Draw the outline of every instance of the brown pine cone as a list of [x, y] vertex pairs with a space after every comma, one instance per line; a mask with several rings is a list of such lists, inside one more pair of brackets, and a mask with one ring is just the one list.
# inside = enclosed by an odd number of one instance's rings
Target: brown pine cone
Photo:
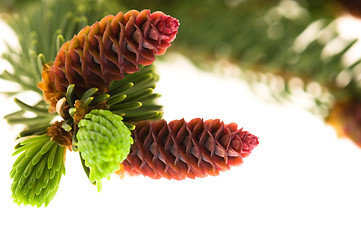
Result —
[[135, 130], [131, 133], [135, 141], [131, 148], [131, 152], [121, 166], [121, 170], [118, 174], [123, 175], [125, 171], [131, 175], [143, 175], [155, 179], [163, 178], [181, 180], [187, 178], [205, 177], [209, 175], [213, 176], [218, 175], [220, 171], [224, 171], [229, 170], [230, 166], [235, 166], [240, 165], [243, 161], [259, 143], [257, 137], [241, 129], [237, 129], [237, 124], [233, 123], [226, 125], [219, 120], [211, 120], [203, 121], [202, 119], [196, 118], [187, 123], [184, 119], [171, 121], [169, 124], [165, 120], [137, 122]]
[[[75, 91], [79, 96], [87, 90], [93, 87], [99, 88], [99, 92], [105, 92], [109, 87], [111, 81], [115, 81], [123, 79], [125, 73], [131, 73], [139, 71], [139, 64], [144, 65], [149, 65], [155, 61], [155, 55], [160, 55], [164, 53], [174, 39], [178, 30], [179, 23], [177, 19], [168, 16], [161, 12], [155, 12], [151, 14], [149, 10], [144, 10], [140, 12], [133, 10], [124, 14], [120, 11], [116, 16], [110, 15], [102, 19], [102, 20], [84, 28], [68, 42], [64, 43], [56, 57], [55, 62], [43, 71], [43, 78], [52, 80], [49, 82], [42, 82], [38, 85], [43, 91], [45, 99], [52, 99], [60, 93], [65, 94], [69, 84], [75, 84]], [[54, 91], [50, 91], [55, 86]]]

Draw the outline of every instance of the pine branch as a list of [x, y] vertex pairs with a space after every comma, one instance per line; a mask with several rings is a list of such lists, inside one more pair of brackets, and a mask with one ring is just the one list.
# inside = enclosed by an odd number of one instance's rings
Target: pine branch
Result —
[[[52, 5], [56, 3], [51, 1], [48, 6], [54, 6], [54, 13], [47, 8], [38, 9], [39, 17], [32, 18], [27, 25], [36, 24], [28, 29], [39, 29], [38, 25], [47, 20], [41, 31], [46, 34], [41, 39], [35, 30], [33, 44], [21, 49], [26, 51], [24, 61], [30, 64], [28, 68], [16, 67], [16, 52], [11, 50], [8, 59], [14, 66], [14, 74], [6, 73], [9, 80], [20, 83], [24, 89], [34, 87], [34, 81], [41, 75], [42, 80], [39, 86], [43, 93], [46, 102], [50, 104], [49, 112], [60, 114], [63, 120], [50, 123], [55, 114], [50, 114], [42, 101], [32, 106], [15, 98], [21, 110], [5, 116], [9, 123], [25, 123], [28, 128], [19, 135], [28, 137], [16, 146], [15, 154], [20, 154], [14, 164], [10, 175], [13, 180], [12, 189], [14, 201], [19, 204], [43, 206], [47, 206], [56, 193], [62, 176], [65, 172], [64, 164], [66, 147], [70, 150], [79, 151], [81, 163], [88, 178], [100, 191], [102, 178], [109, 178], [114, 171], [127, 171], [132, 174], [141, 174], [156, 178], [164, 177], [178, 179], [201, 177], [216, 175], [232, 166], [240, 164], [258, 144], [258, 138], [240, 129], [233, 123], [226, 125], [218, 120], [207, 120], [195, 119], [188, 123], [183, 120], [178, 120], [167, 123], [163, 121], [149, 122], [161, 116], [161, 107], [155, 103], [159, 95], [154, 92], [158, 77], [152, 65], [156, 55], [162, 55], [174, 39], [178, 30], [178, 20], [159, 12], [152, 13], [148, 10], [127, 12], [108, 16], [90, 26], [83, 27], [70, 41], [65, 40], [85, 20], [73, 17], [72, 12], [60, 10], [62, 6]], [[52, 34], [55, 26], [60, 26], [60, 33]], [[46, 63], [50, 55], [55, 57], [54, 63]], [[59, 12], [68, 13], [61, 18], [55, 18]], [[38, 50], [49, 43], [47, 52]], [[30, 112], [36, 117], [28, 118], [24, 116]], [[83, 0], [88, 3], [93, 0]], [[52, 22], [54, 18], [60, 21]], [[19, 32], [27, 31], [22, 28]], [[55, 48], [60, 49], [57, 54]]]

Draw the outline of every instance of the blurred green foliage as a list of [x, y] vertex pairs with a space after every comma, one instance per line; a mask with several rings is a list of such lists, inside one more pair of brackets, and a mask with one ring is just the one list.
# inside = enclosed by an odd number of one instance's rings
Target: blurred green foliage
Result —
[[[278, 78], [278, 87], [270, 88], [271, 94], [277, 99], [288, 98], [294, 89], [295, 81], [289, 81], [296, 79], [302, 82], [302, 90], [306, 92], [311, 89], [310, 95], [314, 98], [315, 104], [324, 110], [332, 107], [329, 96], [331, 95], [337, 101], [342, 101], [349, 98], [359, 98], [361, 91], [358, 77], [360, 73], [360, 59], [350, 64], [345, 64], [344, 60], [345, 54], [358, 40], [346, 40], [341, 38], [336, 25], [337, 18], [342, 12], [342, 8], [336, 0], [332, 2], [324, 0], [317, 1], [307, 0], [298, 1], [282, 0], [263, 1], [259, 0], [209, 0], [200, 2], [188, 0], [182, 1], [174, 1], [158, 0], [152, 1], [130, 0], [121, 0], [120, 2], [130, 9], [149, 8], [153, 11], [160, 10], [180, 19], [181, 27], [176, 41], [170, 51], [179, 51], [192, 60], [196, 65], [211, 70], [215, 67], [210, 63], [225, 59], [246, 71], [251, 70], [253, 74], [244, 77], [252, 85], [256, 82], [264, 82], [269, 85], [274, 85], [275, 78]], [[328, 45], [333, 42], [339, 42], [338, 50], [329, 52]], [[321, 94], [313, 95], [315, 87], [321, 89]]]

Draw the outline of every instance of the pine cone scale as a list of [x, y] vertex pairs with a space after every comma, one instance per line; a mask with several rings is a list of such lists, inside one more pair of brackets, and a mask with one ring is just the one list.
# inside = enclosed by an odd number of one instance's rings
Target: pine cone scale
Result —
[[192, 140], [189, 136], [189, 129], [185, 127], [185, 123], [184, 119], [177, 121], [173, 121], [168, 124], [164, 121], [167, 131], [164, 137], [168, 137], [166, 136], [170, 133], [174, 133], [168, 139], [168, 144], [170, 147], [170, 152], [175, 159], [174, 165], [182, 171], [178, 172], [178, 176], [174, 178], [178, 180], [185, 179], [186, 177], [190, 178], [194, 178], [197, 176], [203, 176], [204, 172], [202, 168], [198, 165], [197, 157], [194, 156], [192, 152], [192, 147], [198, 147], [192, 144]]

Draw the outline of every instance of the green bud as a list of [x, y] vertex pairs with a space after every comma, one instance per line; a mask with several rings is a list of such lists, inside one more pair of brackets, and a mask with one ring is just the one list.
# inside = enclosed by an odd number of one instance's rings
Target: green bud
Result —
[[103, 178], [109, 178], [111, 174], [119, 169], [119, 165], [126, 158], [130, 151], [130, 147], [133, 142], [130, 131], [123, 121], [122, 117], [107, 110], [100, 110], [94, 109], [81, 120], [78, 125], [79, 129], [77, 133], [78, 148], [86, 166], [90, 169], [89, 175], [88, 176], [91, 182], [97, 181], [98, 189], [101, 187], [100, 182]]

